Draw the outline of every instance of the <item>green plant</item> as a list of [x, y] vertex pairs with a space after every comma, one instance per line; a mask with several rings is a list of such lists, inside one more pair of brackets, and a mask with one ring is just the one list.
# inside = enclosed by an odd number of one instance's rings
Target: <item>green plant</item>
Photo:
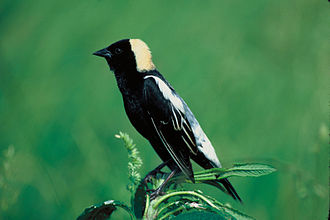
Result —
[[[82, 214], [78, 218], [78, 220], [95, 219], [106, 219], [110, 217], [113, 212], [118, 208], [122, 208], [127, 211], [132, 219], [166, 219], [175, 217], [177, 219], [206, 219], [253, 219], [253, 218], [234, 209], [227, 205], [221, 203], [215, 199], [205, 194], [199, 190], [184, 190], [181, 186], [185, 183], [191, 183], [191, 181], [180, 176], [173, 178], [168, 184], [164, 194], [151, 201], [148, 191], [156, 189], [166, 178], [166, 173], [159, 173], [147, 184], [141, 180], [141, 176], [138, 171], [142, 164], [142, 160], [139, 156], [138, 150], [130, 137], [125, 133], [120, 132], [116, 137], [122, 139], [127, 150], [129, 159], [128, 167], [129, 183], [127, 188], [131, 193], [131, 207], [119, 201], [111, 200], [86, 208]], [[213, 180], [226, 178], [234, 176], [241, 177], [257, 177], [269, 174], [277, 170], [269, 165], [255, 163], [237, 164], [230, 168], [215, 168], [194, 173], [196, 183], [208, 183]]]

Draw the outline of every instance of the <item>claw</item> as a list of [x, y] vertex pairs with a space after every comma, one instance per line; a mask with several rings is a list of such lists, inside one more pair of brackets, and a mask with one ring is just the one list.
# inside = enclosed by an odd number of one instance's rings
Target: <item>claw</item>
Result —
[[144, 178], [143, 182], [144, 180], [145, 185], [148, 185], [146, 184], [151, 183], [152, 177], [154, 177], [154, 175], [148, 175]]
[[150, 195], [150, 200], [153, 200], [159, 196], [165, 195], [166, 194], [159, 189], [158, 189], [156, 190], [152, 193]]
[[155, 176], [159, 173], [163, 175], [166, 174], [160, 170], [170, 161], [167, 161], [161, 164], [153, 170], [149, 172], [143, 180], [145, 184], [146, 184], [150, 183], [153, 177], [157, 177]]

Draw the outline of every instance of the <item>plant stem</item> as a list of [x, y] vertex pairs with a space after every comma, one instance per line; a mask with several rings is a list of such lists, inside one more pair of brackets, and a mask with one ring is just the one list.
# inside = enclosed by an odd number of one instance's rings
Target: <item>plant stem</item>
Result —
[[162, 208], [158, 210], [158, 213], [156, 217], [160, 215], [163, 211], [174, 205], [176, 205], [177, 201], [173, 201], [175, 202], [172, 202], [168, 204], [164, 205], [164, 207], [162, 207]]
[[163, 216], [158, 219], [160, 220], [167, 219], [169, 216], [175, 213], [184, 209], [184, 207], [180, 207], [170, 212], [168, 212]]
[[147, 215], [150, 204], [150, 196], [148, 195], [146, 195], [146, 201], [145, 208], [144, 212], [143, 217], [147, 219]]
[[184, 195], [192, 195], [198, 197], [204, 201], [210, 206], [218, 210], [220, 209], [216, 206], [208, 199], [204, 196], [200, 194], [193, 191], [177, 191], [179, 192], [175, 192], [169, 193], [160, 198], [153, 206], [154, 210], [155, 209], [160, 205], [160, 203], [169, 198], [173, 196]]

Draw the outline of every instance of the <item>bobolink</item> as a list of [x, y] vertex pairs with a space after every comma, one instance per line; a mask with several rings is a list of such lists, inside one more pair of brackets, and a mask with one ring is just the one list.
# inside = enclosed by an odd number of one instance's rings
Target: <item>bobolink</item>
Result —
[[[190, 159], [192, 159], [198, 164], [205, 169], [215, 168], [220, 168], [221, 164], [210, 141], [203, 131], [200, 125], [187, 105], [184, 101], [167, 81], [157, 70], [152, 60], [152, 56], [149, 47], [141, 39], [124, 39], [94, 53], [94, 55], [100, 56], [105, 58], [110, 68], [114, 73], [120, 91], [122, 95], [125, 109], [129, 119], [132, 124], [140, 134], [146, 138], [163, 161], [172, 171], [168, 176], [167, 180], [177, 173], [183, 172], [185, 176], [194, 182], [194, 176]], [[227, 178], [217, 181], [217, 184], [221, 183], [229, 194], [236, 200], [242, 201]], [[152, 195], [156, 196], [160, 192], [162, 187], [161, 187]]]

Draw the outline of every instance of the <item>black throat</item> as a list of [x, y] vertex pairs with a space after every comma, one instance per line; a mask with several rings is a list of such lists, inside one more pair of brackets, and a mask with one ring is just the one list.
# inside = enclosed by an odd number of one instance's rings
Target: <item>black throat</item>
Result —
[[145, 74], [143, 73], [141, 73], [135, 70], [131, 70], [127, 71], [128, 70], [124, 71], [114, 71], [118, 87], [123, 96], [128, 96], [136, 94], [134, 93], [139, 93], [142, 91], [143, 87], [143, 83]]

